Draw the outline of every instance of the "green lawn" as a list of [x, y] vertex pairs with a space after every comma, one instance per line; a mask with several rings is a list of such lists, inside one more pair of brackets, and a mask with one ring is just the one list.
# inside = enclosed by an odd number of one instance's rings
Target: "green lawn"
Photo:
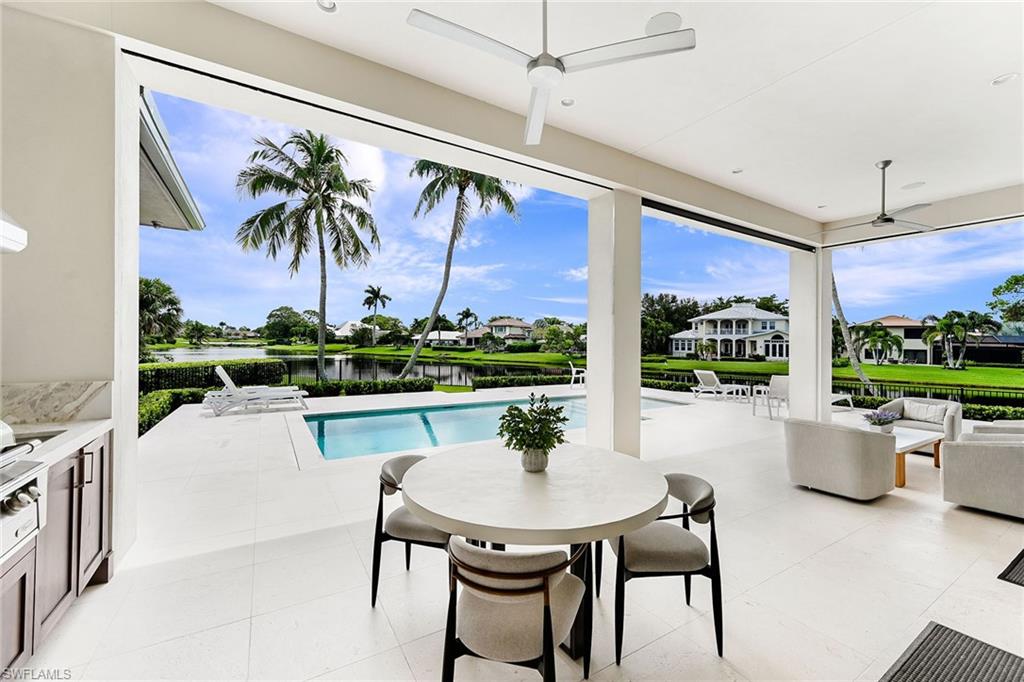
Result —
[[436, 391], [448, 393], [453, 393], [472, 392], [473, 390], [472, 386], [460, 386], [452, 385], [434, 384], [434, 390]]

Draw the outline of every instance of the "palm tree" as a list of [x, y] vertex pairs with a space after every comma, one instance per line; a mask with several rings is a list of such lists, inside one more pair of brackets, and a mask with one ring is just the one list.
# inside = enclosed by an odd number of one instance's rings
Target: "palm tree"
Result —
[[979, 344], [982, 337], [984, 336], [998, 333], [1002, 326], [1000, 322], [986, 313], [974, 311], [967, 311], [962, 321], [966, 332], [960, 348], [957, 364], [958, 368], [964, 368], [966, 351], [971, 334], [975, 337], [975, 344]]
[[468, 306], [458, 313], [456, 325], [459, 329], [465, 332], [469, 331], [471, 326], [475, 327], [480, 322], [478, 317]]
[[[409, 175], [428, 179], [426, 186], [422, 190], [414, 211], [414, 217], [428, 213], [439, 205], [450, 192], [455, 191], [455, 203], [441, 286], [424, 330], [428, 332], [432, 330], [448, 288], [455, 245], [460, 239], [469, 220], [471, 209], [471, 194], [476, 196], [479, 213], [488, 214], [496, 205], [514, 218], [518, 219], [517, 202], [501, 179], [422, 159], [415, 162]], [[410, 357], [398, 378], [405, 378], [413, 368], [427, 338], [428, 333], [421, 333]]]
[[363, 302], [363, 306], [373, 311], [373, 318], [371, 346], [375, 346], [377, 331], [377, 324], [378, 306], [383, 309], [386, 308], [387, 303], [391, 301], [391, 297], [383, 293], [381, 286], [368, 285], [364, 292], [366, 295]]
[[872, 351], [876, 365], [881, 364], [881, 360], [890, 356], [893, 352], [903, 350], [903, 338], [893, 333], [879, 322], [875, 321], [869, 325], [861, 325], [853, 328], [856, 335], [855, 343], [860, 347], [864, 347]]
[[937, 340], [942, 343], [944, 358], [944, 367], [948, 369], [957, 369], [954, 351], [954, 342], [966, 337], [966, 330], [963, 323], [965, 316], [961, 311], [951, 310], [941, 317], [933, 314], [927, 316], [922, 320], [928, 327], [923, 336], [924, 341], [929, 344], [933, 344]]
[[317, 379], [322, 381], [326, 377], [325, 364], [327, 274], [327, 249], [339, 268], [366, 265], [372, 253], [360, 234], [368, 235], [370, 244], [379, 249], [379, 238], [374, 220], [367, 208], [373, 188], [368, 179], [350, 179], [345, 172], [346, 157], [325, 135], [306, 130], [292, 132], [280, 146], [264, 136], [255, 140], [256, 148], [236, 180], [239, 192], [254, 198], [267, 194], [283, 196], [283, 200], [260, 210], [243, 222], [236, 232], [236, 240], [246, 252], [266, 246], [268, 257], [275, 259], [284, 248], [291, 248], [290, 275], [298, 272], [303, 257], [315, 246], [319, 254], [320, 276], [318, 319]]
[[145, 347], [145, 336], [153, 336], [172, 341], [182, 328], [181, 318], [183, 313], [181, 301], [170, 285], [158, 278], [149, 278], [139, 277], [139, 332], [140, 348]]
[[839, 324], [846, 350], [847, 356], [856, 375], [872, 395], [877, 395], [876, 389], [864, 372], [850, 332], [850, 325], [846, 318], [841, 305], [835, 278], [833, 273], [831, 279], [833, 305]]

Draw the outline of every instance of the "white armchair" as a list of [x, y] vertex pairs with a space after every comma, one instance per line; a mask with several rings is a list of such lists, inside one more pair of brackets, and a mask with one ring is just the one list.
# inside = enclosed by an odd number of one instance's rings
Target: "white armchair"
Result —
[[963, 434], [961, 440], [954, 442], [944, 442], [941, 447], [942, 469], [942, 493], [945, 501], [1024, 519], [1024, 434]]
[[859, 500], [871, 500], [889, 492], [895, 488], [895, 436], [853, 427], [793, 418], [785, 419], [786, 459], [790, 480], [795, 484]]

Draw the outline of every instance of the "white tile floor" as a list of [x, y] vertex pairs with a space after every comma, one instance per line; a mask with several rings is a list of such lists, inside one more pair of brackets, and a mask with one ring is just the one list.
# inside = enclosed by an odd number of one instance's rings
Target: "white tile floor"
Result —
[[[188, 405], [157, 426], [140, 443], [141, 496], [138, 539], [110, 584], [88, 589], [30, 664], [36, 668], [70, 668], [76, 677], [99, 679], [438, 679], [446, 594], [445, 553], [416, 547], [409, 573], [396, 543], [385, 546], [378, 608], [369, 606], [369, 568], [379, 466], [387, 456], [350, 460], [307, 471], [298, 471], [281, 411], [210, 418]], [[1021, 655], [1024, 651], [1024, 590], [995, 577], [1024, 544], [1024, 524], [944, 503], [940, 500], [939, 474], [928, 457], [908, 457], [908, 486], [867, 505], [793, 487], [786, 478], [781, 423], [750, 415], [749, 405], [705, 400], [654, 412], [643, 423], [643, 458], [662, 471], [683, 471], [706, 477], [716, 488], [725, 591], [725, 657], [715, 656], [708, 583], [695, 578], [693, 607], [685, 607], [681, 579], [642, 579], [629, 583], [623, 662], [614, 666], [612, 635], [613, 555], [606, 551], [603, 596], [596, 605], [593, 679], [877, 679], [931, 619]], [[532, 671], [463, 658], [455, 671], [458, 679], [540, 679]], [[443, 394], [314, 400], [330, 407], [356, 399], [369, 407], [467, 399]], [[560, 654], [559, 679], [580, 679], [581, 667]], [[854, 414], [837, 412], [836, 419], [856, 419]]]

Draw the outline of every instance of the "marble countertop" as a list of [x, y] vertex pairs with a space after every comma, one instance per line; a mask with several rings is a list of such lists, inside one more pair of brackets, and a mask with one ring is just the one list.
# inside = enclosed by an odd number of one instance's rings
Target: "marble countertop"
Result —
[[48, 466], [55, 464], [113, 428], [113, 419], [81, 420], [66, 422], [10, 424], [18, 440], [25, 440], [34, 436], [45, 437], [57, 433], [46, 440], [31, 453], [25, 456], [25, 459], [44, 462]]

